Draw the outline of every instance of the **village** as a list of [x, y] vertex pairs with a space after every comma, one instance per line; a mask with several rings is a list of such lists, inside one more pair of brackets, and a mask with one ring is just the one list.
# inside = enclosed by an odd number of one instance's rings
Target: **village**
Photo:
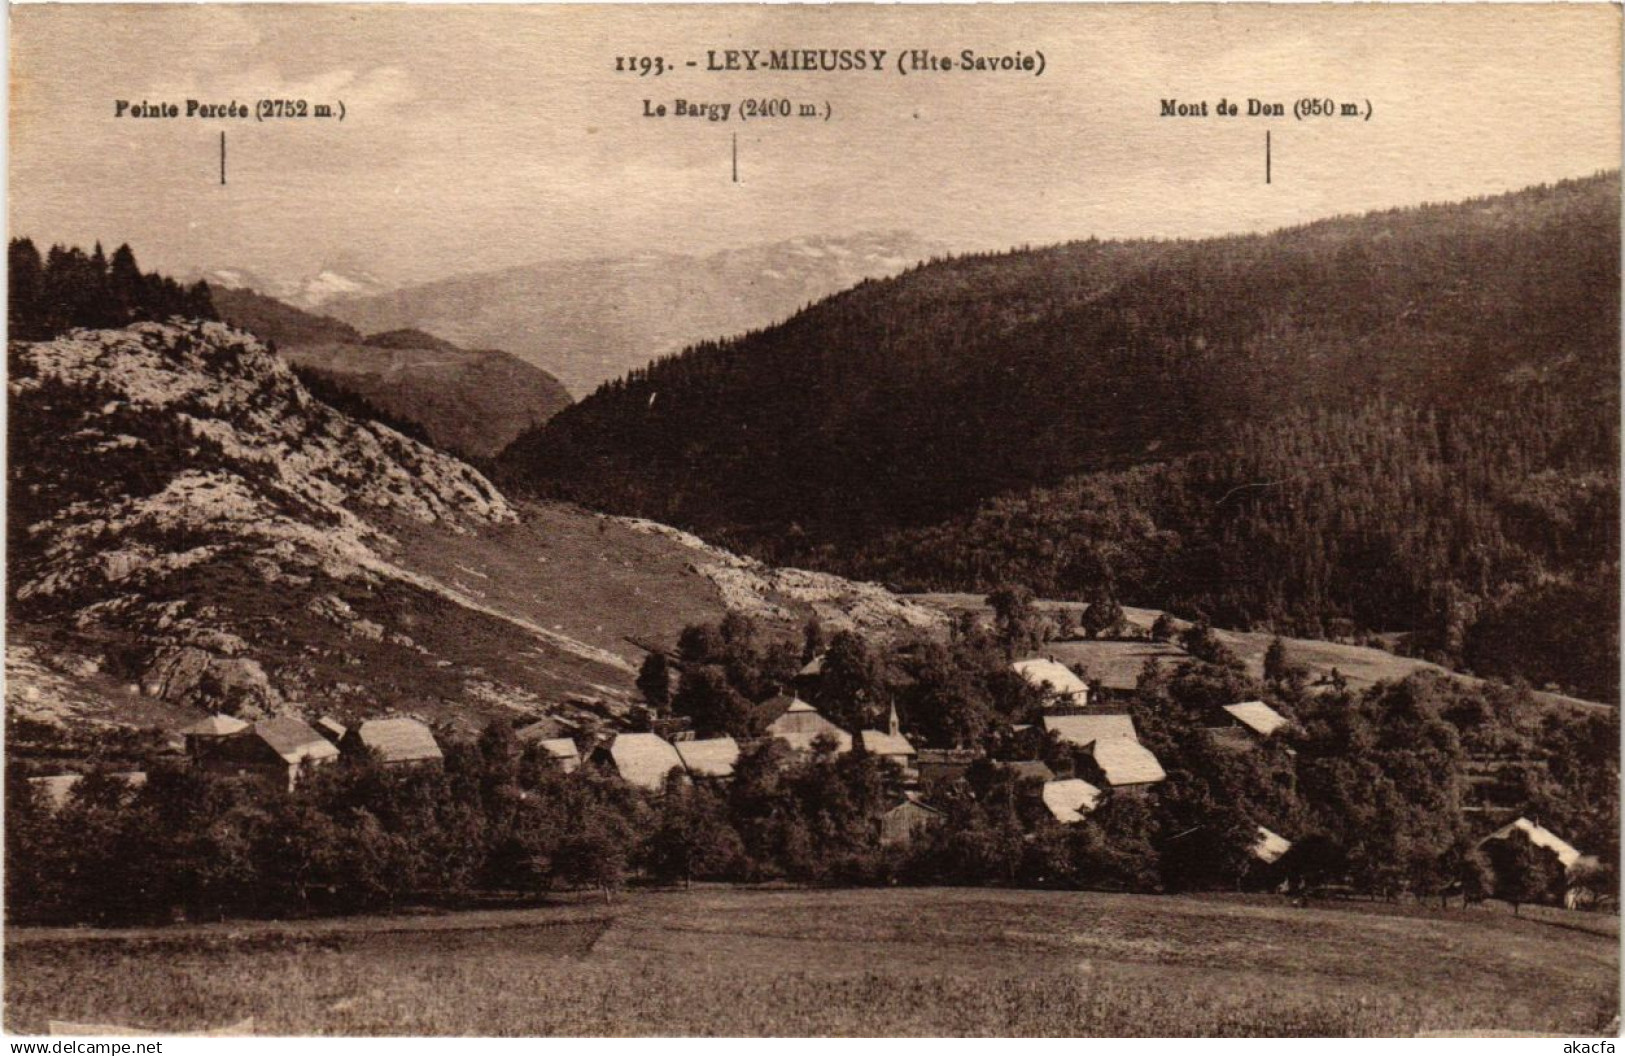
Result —
[[[1007, 667], [1037, 706], [1032, 722], [1011, 723], [993, 747], [924, 747], [919, 732], [906, 729], [894, 700], [856, 729], [842, 728], [809, 701], [826, 696], [824, 651], [812, 656], [789, 682], [748, 710], [752, 736], [698, 735], [692, 717], [649, 711], [630, 731], [584, 726], [552, 715], [512, 725], [516, 748], [566, 776], [584, 772], [598, 779], [617, 780], [656, 804], [676, 783], [725, 795], [743, 755], [774, 744], [781, 766], [864, 756], [879, 765], [887, 791], [869, 821], [880, 848], [903, 849], [937, 832], [950, 819], [951, 805], [987, 783], [966, 783], [974, 768], [997, 775], [1019, 794], [1023, 813], [1060, 827], [1078, 826], [1109, 800], [1142, 799], [1170, 776], [1137, 729], [1132, 707], [1144, 667], [1190, 657], [1176, 644], [1129, 633], [1120, 638], [1088, 636], [1095, 679], [1080, 662], [1069, 667], [1051, 651], [1013, 661]], [[289, 714], [250, 721], [218, 712], [175, 732], [169, 743], [189, 771], [217, 778], [244, 779], [262, 789], [292, 792], [313, 774], [348, 760], [404, 771], [440, 768], [445, 758], [441, 741], [462, 735], [406, 714], [346, 723], [325, 714], [306, 720]], [[1572, 909], [1613, 902], [1595, 879], [1601, 863], [1532, 818], [1481, 804], [1465, 807], [1480, 831], [1473, 843], [1481, 851], [1520, 845], [1553, 858], [1564, 879], [1551, 893]], [[1214, 700], [1200, 708], [1200, 736], [1219, 756], [1292, 758], [1293, 719], [1262, 699]], [[1303, 892], [1304, 876], [1277, 867], [1294, 847], [1294, 838], [1249, 818], [1247, 887]], [[28, 779], [51, 810], [65, 809], [84, 775], [67, 773]], [[109, 775], [132, 790], [144, 786], [148, 775], [139, 769]], [[1337, 689], [1332, 677], [1308, 688], [1312, 696]], [[1466, 898], [1474, 894], [1458, 881], [1448, 889]]]

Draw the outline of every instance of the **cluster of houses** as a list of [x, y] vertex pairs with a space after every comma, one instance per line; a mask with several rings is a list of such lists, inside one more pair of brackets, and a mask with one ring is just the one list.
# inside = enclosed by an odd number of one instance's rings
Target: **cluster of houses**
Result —
[[[1100, 805], [1107, 790], [1116, 795], [1139, 795], [1168, 777], [1156, 755], [1141, 742], [1126, 702], [1134, 686], [1087, 682], [1053, 657], [1017, 661], [1012, 669], [1042, 694], [1041, 732], [1073, 750], [1074, 771], [1058, 773], [1039, 759], [995, 761], [1017, 779], [1031, 779], [1037, 800], [1053, 820], [1064, 825], [1081, 822]], [[291, 790], [306, 766], [321, 766], [349, 754], [363, 754], [387, 766], [437, 765], [443, 753], [429, 725], [409, 717], [369, 719], [348, 727], [326, 716], [311, 724], [287, 715], [251, 722], [218, 713], [179, 731], [192, 766], [214, 774], [258, 777]], [[917, 749], [902, 731], [895, 706], [889, 709], [884, 729], [863, 729], [853, 736], [792, 691], [756, 705], [756, 718], [764, 740], [781, 740], [799, 757], [831, 748], [837, 756], [857, 750], [896, 763], [904, 782], [896, 803], [876, 821], [883, 844], [905, 844], [944, 819], [944, 812], [932, 804], [932, 791], [963, 776], [984, 754], [975, 749]], [[743, 746], [731, 736], [698, 739], [686, 731], [616, 733], [587, 747], [586, 753], [559, 719], [545, 718], [516, 730], [516, 740], [547, 753], [566, 774], [588, 765], [617, 775], [632, 787], [659, 794], [674, 771], [695, 782], [725, 783], [733, 778]], [[1289, 725], [1289, 719], [1261, 700], [1219, 706], [1206, 732], [1218, 746], [1237, 751], [1257, 750]], [[1480, 841], [1524, 839], [1553, 853], [1572, 879], [1596, 863], [1549, 830], [1521, 816]], [[1290, 840], [1259, 825], [1251, 852], [1261, 863], [1275, 863], [1291, 849]], [[31, 779], [54, 807], [65, 804], [80, 775], [68, 774]], [[818, 657], [801, 672], [797, 688], [815, 686], [822, 666]], [[145, 782], [145, 773], [135, 771], [115, 776], [136, 787]]]
[[[230, 715], [215, 714], [179, 731], [187, 759], [195, 769], [217, 775], [258, 777], [278, 787], [293, 788], [305, 766], [322, 766], [348, 754], [367, 754], [380, 763], [391, 766], [438, 764], [444, 757], [430, 727], [414, 718], [400, 717], [365, 720], [349, 728], [326, 716], [311, 725], [293, 716], [279, 716], [250, 723]], [[54, 809], [60, 809], [83, 776], [76, 774], [63, 774], [29, 779]], [[146, 772], [134, 771], [111, 775], [136, 788], [146, 783]]]

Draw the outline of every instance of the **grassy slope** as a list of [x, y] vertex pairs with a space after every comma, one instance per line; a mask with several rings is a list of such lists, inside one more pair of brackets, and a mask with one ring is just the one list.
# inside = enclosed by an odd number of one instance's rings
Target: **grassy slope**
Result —
[[[1290, 661], [1308, 668], [1316, 677], [1336, 668], [1356, 691], [1380, 681], [1401, 679], [1421, 671], [1447, 673], [1472, 684], [1483, 680], [1444, 669], [1434, 663], [1390, 653], [1382, 649], [1309, 639], [1282, 638]], [[1066, 663], [1107, 664], [1115, 658], [1112, 654], [1125, 650], [1143, 652], [1147, 643], [1120, 644], [1109, 642], [1062, 642], [1046, 645], [1045, 651]], [[1217, 637], [1247, 665], [1250, 674], [1261, 679], [1265, 653], [1274, 635], [1262, 633], [1216, 630]], [[959, 593], [908, 594], [912, 599], [950, 611], [986, 611], [983, 596]], [[1536, 692], [1533, 696], [1547, 704], [1592, 709], [1608, 706], [1550, 692]], [[1157, 610], [1124, 606], [1125, 615], [1135, 626], [1148, 630], [1161, 612]], [[1039, 608], [1064, 608], [1074, 616], [1082, 606], [1075, 602], [1040, 601]], [[1186, 628], [1189, 622], [1173, 617], [1176, 628]]]
[[1356, 1035], [1456, 1031], [1595, 1033], [1618, 1013], [1618, 938], [1483, 909], [1438, 911], [1360, 905], [1299, 909], [1272, 898], [1189, 898], [987, 890], [697, 891], [642, 893], [616, 903], [446, 917], [188, 928], [120, 935], [11, 930], [6, 945], [6, 1023], [8, 1031], [41, 1031], [52, 1018], [191, 1031], [254, 1017], [260, 1033], [668, 1035]]
[[[393, 707], [475, 730], [492, 716], [558, 711], [561, 702], [584, 699], [620, 706], [638, 698], [633, 681], [644, 652], [626, 638], [671, 645], [686, 624], [720, 619], [726, 611], [715, 585], [690, 567], [697, 553], [661, 536], [637, 532], [594, 515], [558, 507], [531, 505], [522, 510], [523, 524], [461, 534], [399, 521], [390, 527], [403, 546], [395, 562], [489, 612], [393, 580], [376, 589], [358, 581], [322, 578], [304, 589], [268, 582], [236, 564], [199, 567], [183, 584], [185, 596], [238, 614], [258, 658], [289, 699], [313, 714], [328, 711], [347, 721]], [[79, 659], [92, 645], [117, 652], [141, 644], [135, 637], [85, 643], [51, 625], [13, 621], [7, 626], [11, 644], [32, 646], [27, 663], [16, 653], [6, 692], [12, 713], [82, 727], [155, 725], [173, 730], [197, 720], [198, 712], [132, 690], [133, 675], [89, 668]], [[359, 636], [310, 610], [312, 601], [329, 594], [390, 634], [407, 635], [411, 646]]]

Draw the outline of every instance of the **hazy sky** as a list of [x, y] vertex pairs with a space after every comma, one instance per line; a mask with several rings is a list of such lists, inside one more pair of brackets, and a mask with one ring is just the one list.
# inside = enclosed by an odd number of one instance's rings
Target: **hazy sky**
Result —
[[[43, 5], [12, 8], [10, 207], [12, 232], [50, 241], [133, 243], [144, 265], [173, 270], [230, 264], [289, 279], [332, 263], [406, 281], [552, 258], [713, 249], [806, 234], [904, 229], [963, 248], [994, 248], [1088, 236], [1190, 236], [1273, 227], [1371, 207], [1466, 197], [1619, 166], [1620, 14], [1610, 6], [1248, 7], [515, 7], [108, 6]], [[681, 66], [713, 49], [791, 47], [903, 50], [1045, 53], [1043, 77], [965, 73], [711, 74]], [[344, 123], [114, 119], [115, 99], [241, 101], [280, 96], [345, 102]], [[1292, 101], [1306, 95], [1373, 102], [1370, 122], [1159, 118], [1159, 99], [1219, 99]], [[738, 103], [751, 95], [833, 104], [833, 121], [727, 122], [643, 118], [642, 99]], [[644, 79], [612, 72], [616, 55], [658, 55], [678, 62], [675, 73]], [[218, 185], [218, 135], [228, 130], [229, 182]], [[1265, 128], [1272, 130], [1273, 184], [1263, 183]], [[731, 135], [739, 134], [740, 183], [731, 182]]]

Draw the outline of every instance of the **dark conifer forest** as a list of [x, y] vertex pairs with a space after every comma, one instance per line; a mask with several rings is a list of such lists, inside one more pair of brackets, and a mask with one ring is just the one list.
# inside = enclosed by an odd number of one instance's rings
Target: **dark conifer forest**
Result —
[[895, 587], [982, 590], [1013, 580], [1055, 597], [1113, 596], [1232, 626], [1332, 637], [1379, 635], [1399, 648], [1493, 675], [1615, 700], [1618, 647], [1619, 176], [1614, 172], [1484, 199], [1329, 220], [1271, 234], [1198, 241], [1078, 242], [1052, 248], [933, 261], [891, 281], [862, 283], [768, 330], [695, 347], [610, 384], [513, 444], [501, 460], [506, 485], [676, 524], [770, 560], [879, 579]]
[[89, 255], [79, 248], [53, 245], [43, 257], [30, 238], [12, 239], [8, 247], [8, 334], [11, 339], [44, 340], [75, 327], [114, 328], [138, 321], [162, 321], [172, 317], [218, 319], [207, 283], [200, 280], [189, 287], [158, 273], [142, 273], [128, 244], [118, 246], [109, 259], [98, 242]]

